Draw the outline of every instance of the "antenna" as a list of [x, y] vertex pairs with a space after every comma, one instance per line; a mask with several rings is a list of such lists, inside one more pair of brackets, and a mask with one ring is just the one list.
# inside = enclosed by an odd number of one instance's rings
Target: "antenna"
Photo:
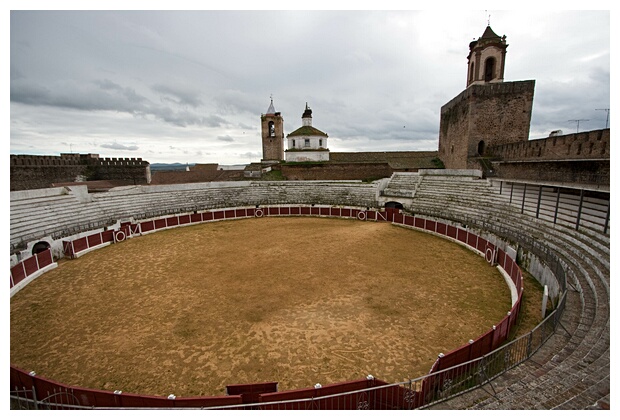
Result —
[[579, 131], [579, 125], [580, 121], [589, 121], [589, 119], [577, 119], [573, 120], [568, 120], [568, 122], [577, 122], [577, 134]]
[[594, 110], [599, 110], [606, 111], [607, 113], [606, 122], [606, 127], [605, 125], [606, 130], [608, 128], [609, 118], [609, 113], [610, 109], [608, 108], [604, 108], [606, 109], [596, 109]]

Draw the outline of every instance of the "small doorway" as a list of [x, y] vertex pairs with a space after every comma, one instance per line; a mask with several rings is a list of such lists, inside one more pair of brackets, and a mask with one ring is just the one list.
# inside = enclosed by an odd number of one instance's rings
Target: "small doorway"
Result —
[[484, 141], [481, 141], [478, 143], [477, 152], [479, 156], [484, 156], [485, 152], [485, 143]]
[[33, 246], [32, 251], [32, 255], [34, 255], [42, 252], [50, 248], [50, 244], [44, 241], [40, 241], [42, 242], [38, 242]]
[[390, 202], [386, 202], [384, 207], [385, 207], [386, 212], [388, 215], [393, 214], [397, 214], [401, 213], [401, 210], [403, 210], [403, 204], [399, 202], [391, 201]]

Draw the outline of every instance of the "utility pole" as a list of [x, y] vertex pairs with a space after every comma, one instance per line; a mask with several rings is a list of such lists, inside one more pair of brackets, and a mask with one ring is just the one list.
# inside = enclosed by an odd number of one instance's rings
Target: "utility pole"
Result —
[[577, 134], [579, 131], [579, 127], [580, 121], [589, 121], [589, 119], [576, 119], [574, 120], [568, 120], [568, 122], [576, 122], [577, 124]]
[[605, 125], [606, 130], [608, 128], [609, 118], [609, 113], [610, 109], [608, 108], [604, 108], [606, 109], [594, 109], [597, 110], [606, 111], [607, 113], [606, 122], [606, 127]]

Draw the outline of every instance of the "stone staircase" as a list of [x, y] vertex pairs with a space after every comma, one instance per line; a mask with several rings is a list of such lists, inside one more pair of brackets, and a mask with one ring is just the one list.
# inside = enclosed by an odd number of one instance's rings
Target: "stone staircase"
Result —
[[395, 172], [391, 177], [387, 185], [381, 194], [384, 196], [388, 196], [398, 198], [414, 198], [416, 189], [422, 178], [417, 173], [399, 172]]

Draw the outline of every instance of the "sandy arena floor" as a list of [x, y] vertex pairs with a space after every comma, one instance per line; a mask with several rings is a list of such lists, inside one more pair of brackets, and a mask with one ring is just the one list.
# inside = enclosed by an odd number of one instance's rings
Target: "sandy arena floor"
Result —
[[426, 374], [439, 352], [447, 352], [484, 333], [510, 309], [510, 294], [501, 275], [481, 258], [457, 244], [429, 235], [384, 223], [318, 218], [291, 217], [238, 220], [197, 225], [145, 235], [88, 254], [76, 260], [60, 260], [59, 267], [39, 278], [11, 299], [11, 364], [70, 385], [143, 394], [189, 396], [224, 394], [226, 384], [278, 381], [281, 390], [359, 379], [369, 374], [386, 381], [400, 381]]

